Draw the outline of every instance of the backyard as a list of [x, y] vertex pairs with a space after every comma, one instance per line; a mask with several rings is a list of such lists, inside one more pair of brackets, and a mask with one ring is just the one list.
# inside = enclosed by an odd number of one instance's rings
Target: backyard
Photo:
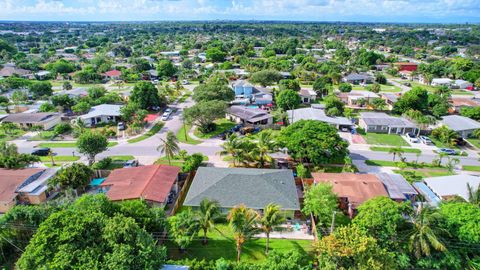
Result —
[[408, 148], [409, 144], [399, 135], [393, 134], [387, 134], [369, 133], [365, 133], [367, 134], [363, 135], [364, 139], [366, 140], [368, 144], [373, 145], [383, 145], [394, 146], [398, 147], [407, 146]]
[[[207, 246], [203, 245], [201, 240], [204, 233], [199, 233], [191, 245], [187, 248], [186, 252], [180, 252], [178, 248], [173, 242], [169, 241], [166, 243], [168, 250], [168, 254], [169, 258], [174, 260], [186, 258], [192, 259], [195, 258], [199, 260], [215, 260], [221, 257], [228, 260], [232, 261], [236, 260], [236, 248], [231, 227], [225, 224], [216, 225], [215, 229], [207, 234], [209, 239]], [[312, 241], [308, 240], [280, 239], [270, 239], [270, 250], [274, 250], [284, 252], [295, 250], [305, 256], [312, 257]], [[266, 259], [265, 250], [265, 239], [263, 238], [248, 240], [243, 246], [241, 260], [244, 261], [260, 261]]]

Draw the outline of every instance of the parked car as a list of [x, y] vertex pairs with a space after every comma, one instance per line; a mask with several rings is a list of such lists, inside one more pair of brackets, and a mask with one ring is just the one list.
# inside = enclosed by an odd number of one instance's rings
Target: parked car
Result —
[[119, 131], [123, 131], [127, 128], [126, 127], [124, 122], [119, 122], [117, 126], [117, 127]]
[[161, 118], [162, 121], [167, 121], [169, 118], [172, 112], [170, 109], [167, 109], [163, 114]]
[[341, 126], [340, 131], [345, 132], [350, 132], [350, 129], [347, 127], [342, 127]]
[[220, 134], [220, 138], [223, 140], [226, 140], [228, 136], [229, 136], [234, 133], [230, 130], [228, 130]]
[[37, 156], [48, 156], [50, 154], [51, 150], [50, 148], [40, 148], [35, 150], [30, 154]]
[[468, 143], [462, 138], [458, 138], [454, 140], [455, 144], [458, 146], [464, 146]]
[[260, 130], [260, 128], [256, 127], [244, 127], [240, 129], [240, 133], [243, 135], [250, 134], [254, 134], [259, 132]]
[[406, 85], [404, 86], [411, 87], [411, 83], [407, 82], [406, 82], [402, 84]]
[[419, 138], [422, 143], [428, 145], [433, 145], [433, 143], [429, 137], [425, 136], [420, 136]]
[[184, 85], [188, 85], [189, 83], [189, 81], [187, 80], [182, 80], [182, 84]]
[[130, 160], [125, 162], [123, 167], [126, 168], [134, 167], [138, 167], [139, 163], [138, 160]]
[[239, 125], [235, 125], [231, 130], [232, 132], [236, 132], [240, 131], [240, 129], [244, 126], [240, 124]]
[[411, 133], [407, 133], [406, 136], [409, 141], [413, 143], [419, 143], [419, 140], [415, 134]]
[[457, 153], [454, 149], [442, 148], [440, 148], [438, 152], [440, 153], [444, 153], [448, 155], [456, 155]]

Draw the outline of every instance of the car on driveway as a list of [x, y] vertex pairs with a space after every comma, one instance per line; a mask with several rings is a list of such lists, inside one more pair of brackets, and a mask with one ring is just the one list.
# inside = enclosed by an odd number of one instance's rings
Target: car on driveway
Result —
[[138, 167], [139, 163], [138, 160], [130, 160], [125, 162], [123, 167], [126, 168], [134, 167]]
[[419, 136], [420, 141], [424, 144], [429, 145], [433, 145], [433, 143], [429, 137], [425, 136]]
[[409, 141], [413, 143], [419, 143], [419, 140], [415, 134], [411, 133], [407, 133], [406, 136]]
[[438, 152], [441, 153], [443, 153], [449, 155], [456, 155], [457, 153], [454, 149], [442, 148], [440, 148]]
[[31, 155], [40, 156], [48, 156], [50, 154], [51, 150], [50, 148], [41, 148], [37, 149], [34, 149], [36, 150], [32, 151]]

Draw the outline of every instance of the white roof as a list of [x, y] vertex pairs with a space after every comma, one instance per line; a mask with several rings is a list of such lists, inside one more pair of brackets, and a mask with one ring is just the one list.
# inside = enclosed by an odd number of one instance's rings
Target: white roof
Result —
[[455, 131], [459, 131], [470, 130], [480, 129], [480, 123], [470, 118], [458, 115], [447, 115], [449, 116], [444, 116], [441, 121], [444, 125], [448, 126], [451, 129]]
[[432, 83], [441, 84], [447, 84], [452, 82], [452, 80], [447, 78], [434, 78], [433, 80], [432, 78]]
[[319, 108], [315, 106], [310, 107], [312, 108], [303, 108], [292, 110], [288, 110], [287, 113], [290, 122], [296, 122], [300, 120], [316, 120], [318, 121], [336, 125], [353, 126], [351, 121], [344, 117], [337, 117], [327, 116], [323, 108]]
[[84, 115], [80, 116], [80, 118], [85, 119], [97, 117], [102, 116], [121, 116], [120, 108], [121, 110], [122, 106], [120, 105], [104, 104], [100, 104], [102, 105], [95, 106], [90, 109], [89, 113], [88, 113]]
[[425, 178], [424, 181], [433, 192], [440, 197], [447, 197], [457, 195], [462, 197], [468, 201], [468, 195], [467, 182], [475, 190], [480, 184], [480, 177], [471, 175], [461, 175], [455, 175], [449, 176], [435, 177]]

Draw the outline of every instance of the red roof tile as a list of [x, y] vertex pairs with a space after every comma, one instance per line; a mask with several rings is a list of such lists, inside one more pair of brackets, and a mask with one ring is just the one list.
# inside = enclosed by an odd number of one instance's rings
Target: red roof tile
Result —
[[114, 170], [101, 185], [103, 187], [110, 186], [110, 188], [106, 194], [109, 199], [113, 201], [136, 199], [142, 198], [146, 200], [163, 203], [165, 201], [177, 178], [180, 168], [166, 165], [150, 165], [138, 167], [118, 169]]
[[115, 70], [112, 70], [105, 72], [104, 75], [110, 77], [119, 77], [121, 75], [121, 71]]
[[44, 170], [45, 169], [33, 168], [26, 169], [19, 169], [15, 170], [7, 169], [0, 169], [0, 201], [7, 202], [11, 202], [17, 195], [15, 192], [19, 185], [20, 185], [27, 179], [31, 176], [35, 174]]

